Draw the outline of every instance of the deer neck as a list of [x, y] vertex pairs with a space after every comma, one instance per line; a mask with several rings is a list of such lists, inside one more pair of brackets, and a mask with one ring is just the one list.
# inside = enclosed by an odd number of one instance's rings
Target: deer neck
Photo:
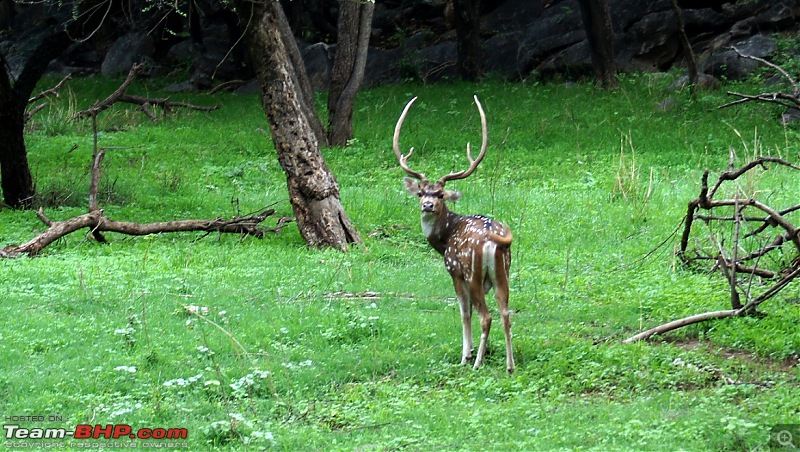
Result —
[[460, 216], [450, 211], [445, 207], [438, 213], [430, 213], [422, 212], [421, 219], [422, 230], [430, 245], [440, 254], [444, 254], [446, 247], [454, 226]]

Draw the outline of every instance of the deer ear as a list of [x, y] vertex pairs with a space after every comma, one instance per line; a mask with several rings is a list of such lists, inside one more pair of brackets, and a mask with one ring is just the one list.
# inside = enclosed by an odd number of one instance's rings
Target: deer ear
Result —
[[456, 201], [461, 198], [462, 194], [461, 192], [455, 191], [446, 190], [445, 193], [445, 199], [449, 201]]
[[410, 178], [406, 177], [408, 178], [404, 178], [404, 184], [407, 190], [413, 195], [418, 195], [420, 191], [420, 185], [418, 181], [414, 179]]

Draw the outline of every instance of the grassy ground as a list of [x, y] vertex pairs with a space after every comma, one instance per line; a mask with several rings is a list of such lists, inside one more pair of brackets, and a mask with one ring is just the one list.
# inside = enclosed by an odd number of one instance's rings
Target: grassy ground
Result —
[[[776, 109], [759, 105], [717, 110], [728, 98], [722, 93], [665, 93], [671, 75], [626, 76], [619, 91], [608, 93], [583, 84], [410, 84], [366, 90], [357, 99], [353, 145], [324, 153], [341, 186], [343, 202], [366, 242], [346, 253], [307, 249], [293, 225], [262, 240], [216, 235], [178, 234], [133, 238], [110, 234], [110, 245], [99, 245], [76, 233], [49, 247], [42, 257], [0, 261], [0, 413], [6, 416], [55, 416], [51, 423], [19, 422], [22, 427], [74, 427], [80, 424], [126, 424], [138, 428], [187, 428], [189, 448], [316, 450], [529, 450], [537, 449], [638, 450], [715, 450], [767, 449], [772, 425], [800, 422], [799, 305], [796, 285], [762, 306], [769, 317], [732, 319], [689, 327], [647, 344], [621, 345], [622, 338], [677, 317], [729, 307], [727, 287], [721, 277], [683, 270], [673, 256], [675, 238], [646, 260], [640, 259], [671, 235], [697, 191], [703, 169], [724, 170], [731, 146], [741, 159], [759, 152], [796, 160], [800, 146], [798, 129], [778, 126]], [[194, 103], [223, 105], [212, 113], [184, 112], [153, 125], [140, 113], [116, 109], [101, 116], [100, 145], [108, 147], [100, 200], [109, 218], [139, 222], [245, 214], [275, 202], [280, 215], [292, 215], [257, 96], [221, 94], [191, 98]], [[465, 165], [465, 143], [481, 139], [472, 93], [480, 95], [489, 119], [490, 148], [482, 167], [469, 179], [451, 184], [465, 194], [453, 209], [461, 213], [484, 213], [504, 220], [515, 233], [511, 301], [517, 373], [506, 376], [501, 331], [496, 321], [485, 366], [477, 372], [459, 365], [461, 322], [448, 275], [420, 233], [416, 201], [406, 195], [391, 147], [391, 131], [403, 104], [413, 95], [421, 96], [406, 122], [401, 147], [416, 146], [411, 166], [434, 178]], [[38, 190], [53, 220], [85, 212], [92, 138], [90, 125], [67, 122], [64, 114], [106, 96], [119, 81], [75, 80], [69, 97], [36, 117], [27, 141]], [[0, 211], [0, 244], [22, 243], [43, 228], [32, 212]], [[800, 179], [777, 170], [751, 181], [771, 203], [796, 202]], [[136, 85], [132, 91], [159, 95], [160, 82]], [[187, 305], [208, 308], [199, 317], [186, 312]], [[658, 105], [670, 97], [668, 112]]]

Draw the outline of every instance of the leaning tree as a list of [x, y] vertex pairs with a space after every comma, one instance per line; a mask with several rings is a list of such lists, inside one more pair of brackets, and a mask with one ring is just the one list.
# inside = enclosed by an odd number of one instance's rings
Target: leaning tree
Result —
[[344, 250], [350, 243], [361, 243], [361, 238], [341, 205], [338, 184], [321, 155], [318, 137], [312, 128], [307, 107], [298, 83], [297, 72], [293, 66], [281, 32], [281, 20], [285, 20], [280, 4], [274, 0], [255, 2], [244, 0], [234, 0], [234, 5], [245, 27], [244, 40], [249, 52], [250, 62], [261, 85], [262, 105], [267, 118], [279, 162], [286, 174], [289, 197], [301, 235], [311, 246], [330, 246]]

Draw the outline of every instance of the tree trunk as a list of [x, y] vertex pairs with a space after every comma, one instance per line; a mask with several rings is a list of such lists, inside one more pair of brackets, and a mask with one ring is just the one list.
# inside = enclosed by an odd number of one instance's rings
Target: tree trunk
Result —
[[[62, 54], [76, 39], [96, 29], [102, 20], [112, 16], [83, 14], [96, 6], [95, 0], [80, 2], [80, 9], [72, 11], [72, 4], [31, 3], [30, 8], [41, 8], [43, 16], [39, 26], [24, 32], [19, 36], [11, 35], [0, 54], [0, 125], [0, 136], [4, 140], [0, 144], [0, 185], [5, 203], [16, 208], [31, 208], [35, 192], [24, 140], [25, 110], [32, 93], [51, 60]], [[20, 62], [13, 67], [9, 63], [10, 57], [15, 57]], [[73, 20], [73, 13], [79, 18]], [[112, 15], [117, 10], [109, 10]]]
[[685, 54], [686, 54], [689, 83], [694, 86], [698, 84], [699, 81], [697, 61], [692, 47], [685, 30], [685, 24], [680, 6], [678, 4], [677, 0], [672, 0], [671, 3], [675, 14], [678, 27], [678, 32]]
[[4, 139], [0, 146], [0, 180], [4, 203], [13, 208], [30, 208], [33, 204], [35, 192], [27, 157], [24, 139], [24, 134], [26, 97], [20, 106], [13, 93], [7, 93], [0, 89], [0, 116], [0, 134]]
[[374, 7], [374, 3], [369, 1], [363, 2], [356, 0], [341, 0], [339, 11], [337, 45], [329, 91], [328, 104], [329, 119], [328, 134], [328, 143], [333, 146], [345, 146], [348, 140], [353, 138], [352, 118], [353, 114], [353, 103], [364, 77]]
[[349, 243], [360, 243], [361, 239], [340, 203], [338, 185], [320, 153], [317, 139], [304, 112], [290, 61], [280, 33], [278, 1], [251, 3], [245, 0], [236, 0], [235, 5], [245, 23], [250, 22], [245, 34], [251, 62], [262, 87], [262, 101], [279, 161], [286, 174], [289, 196], [300, 232], [310, 246], [329, 246], [344, 250]]
[[308, 76], [303, 58], [287, 18], [282, 8], [276, 8], [277, 19], [284, 45], [291, 64], [291, 75], [298, 89], [299, 100], [305, 114], [316, 137], [318, 142], [326, 148], [328, 145], [328, 139], [321, 121], [317, 113], [316, 106], [316, 98]]
[[607, 0], [579, 0], [583, 20], [591, 55], [594, 74], [598, 83], [606, 88], [617, 87], [616, 68], [614, 48], [614, 39], [610, 11]]
[[456, 33], [457, 51], [457, 60], [456, 64], [457, 74], [463, 79], [471, 81], [477, 81], [483, 76], [482, 63], [482, 51], [480, 35], [480, 0], [453, 0], [454, 14], [454, 24]]

